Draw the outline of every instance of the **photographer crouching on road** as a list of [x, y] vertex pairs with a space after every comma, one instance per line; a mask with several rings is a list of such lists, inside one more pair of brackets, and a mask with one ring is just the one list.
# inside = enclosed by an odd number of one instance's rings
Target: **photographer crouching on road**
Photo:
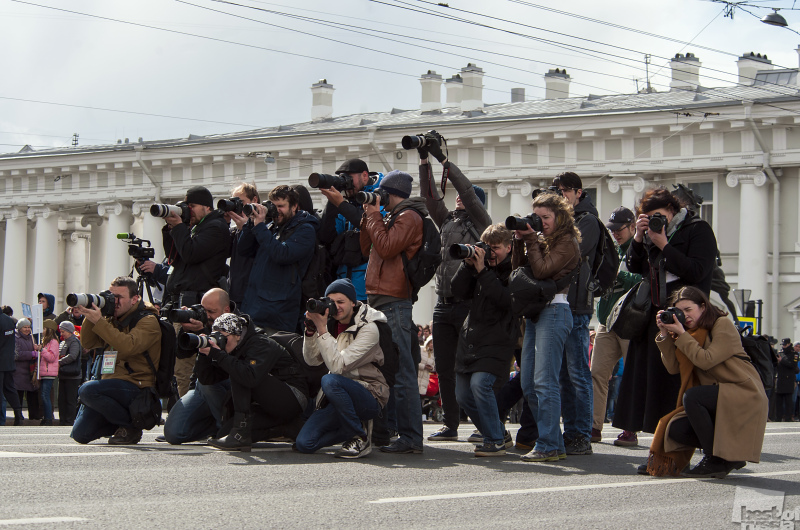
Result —
[[299, 209], [299, 194], [287, 185], [278, 185], [269, 194], [269, 200], [264, 204], [252, 203], [251, 221], [245, 224], [239, 237], [238, 251], [241, 255], [255, 258], [250, 275], [248, 287], [240, 311], [249, 315], [253, 322], [269, 334], [279, 331], [295, 332], [300, 312], [302, 281], [313, 256], [316, 239], [316, 228], [320, 221], [314, 216]]
[[[285, 350], [258, 328], [247, 315], [237, 315], [228, 313], [220, 316], [215, 320], [207, 340], [208, 345], [199, 349], [199, 353], [210, 360], [216, 378], [229, 376], [233, 406], [232, 428], [226, 436], [209, 439], [208, 444], [220, 449], [249, 452], [252, 446], [253, 415], [258, 415], [262, 427], [268, 428], [289, 424], [296, 420], [307, 406], [308, 390], [307, 382], [296, 360]], [[208, 381], [204, 373], [201, 378]]]
[[85, 317], [81, 332], [81, 343], [84, 348], [99, 348], [103, 351], [103, 367], [101, 379], [86, 382], [79, 388], [79, 398], [82, 405], [71, 432], [71, 437], [79, 443], [85, 444], [102, 437], [110, 436], [108, 443], [112, 445], [137, 444], [142, 436], [142, 431], [133, 427], [129, 408], [142, 389], [155, 386], [155, 376], [144, 353], [148, 354], [153, 364], [158, 367], [161, 350], [161, 332], [155, 308], [144, 303], [138, 296], [136, 281], [129, 277], [118, 277], [111, 282], [108, 298], [100, 309], [94, 302], [90, 307], [78, 306], [77, 312]]
[[[441, 232], [442, 261], [436, 272], [436, 292], [438, 297], [433, 314], [433, 346], [435, 362], [439, 379], [440, 393], [444, 415], [444, 426], [427, 438], [432, 441], [457, 441], [460, 418], [459, 402], [456, 398], [456, 380], [455, 369], [457, 345], [462, 326], [470, 309], [470, 303], [464, 298], [453, 295], [451, 281], [461, 261], [451, 257], [448, 250], [453, 244], [471, 244], [479, 240], [485, 229], [493, 222], [485, 207], [485, 193], [483, 189], [471, 183], [458, 167], [446, 158], [441, 148], [442, 136], [432, 131], [423, 136], [426, 144], [417, 148], [419, 155], [420, 194], [424, 198], [431, 217]], [[429, 154], [441, 163], [458, 194], [455, 203], [455, 210], [448, 210], [435, 188]]]
[[344, 442], [336, 457], [356, 459], [371, 453], [371, 440], [372, 420], [379, 415], [389, 398], [389, 388], [378, 366], [383, 364], [384, 356], [379, 344], [380, 336], [376, 322], [387, 322], [384, 314], [357, 300], [356, 289], [348, 278], [331, 282], [324, 295], [334, 304], [321, 314], [309, 311], [305, 315], [313, 325], [307, 326], [303, 346], [303, 355], [309, 365], [318, 366], [324, 363], [331, 372], [321, 379], [322, 388], [317, 399], [317, 408], [301, 430], [296, 441], [296, 449], [303, 453], [312, 453], [323, 447]]

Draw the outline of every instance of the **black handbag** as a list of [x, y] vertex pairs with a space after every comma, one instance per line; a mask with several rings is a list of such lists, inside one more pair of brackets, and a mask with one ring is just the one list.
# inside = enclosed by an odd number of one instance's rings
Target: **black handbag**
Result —
[[537, 322], [540, 313], [553, 299], [557, 293], [564, 289], [573, 279], [580, 267], [580, 263], [568, 275], [556, 281], [552, 279], [536, 279], [533, 275], [530, 265], [526, 265], [513, 270], [509, 280], [512, 302], [512, 314], [516, 317], [525, 317]]
[[651, 318], [653, 308], [650, 293], [650, 284], [643, 280], [634, 286], [617, 301], [612, 308], [606, 321], [606, 327], [608, 331], [612, 331], [624, 340], [631, 340], [637, 338], [646, 332]]
[[135, 429], [149, 430], [159, 424], [162, 414], [162, 404], [153, 387], [148, 387], [140, 390], [140, 392], [132, 402], [129, 407], [129, 411], [132, 420], [132, 424]]

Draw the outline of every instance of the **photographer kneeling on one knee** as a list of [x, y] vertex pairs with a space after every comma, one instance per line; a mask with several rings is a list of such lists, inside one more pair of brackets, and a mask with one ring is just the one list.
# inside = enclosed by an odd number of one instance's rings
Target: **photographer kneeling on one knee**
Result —
[[208, 347], [198, 349], [199, 353], [210, 357], [214, 364], [229, 375], [234, 412], [232, 429], [225, 437], [209, 439], [209, 444], [220, 449], [250, 451], [252, 444], [253, 415], [258, 413], [260, 426], [271, 427], [292, 423], [302, 412], [308, 401], [308, 385], [298, 362], [284, 349], [255, 326], [249, 316], [227, 313], [218, 317], [213, 324]]
[[386, 404], [389, 397], [389, 388], [378, 366], [383, 364], [384, 358], [379, 343], [379, 331], [375, 322], [387, 322], [386, 316], [363, 302], [358, 302], [355, 288], [349, 279], [340, 279], [331, 283], [324, 294], [335, 304], [335, 313], [331, 314], [329, 308], [322, 314], [307, 312], [306, 316], [313, 323], [313, 327], [307, 325], [303, 348], [304, 358], [309, 365], [318, 366], [324, 362], [330, 371], [321, 381], [322, 388], [317, 400], [317, 408], [304, 426], [296, 440], [296, 449], [303, 453], [312, 453], [323, 447], [344, 442], [336, 457], [357, 458], [368, 455], [371, 450], [371, 435], [372, 421]]

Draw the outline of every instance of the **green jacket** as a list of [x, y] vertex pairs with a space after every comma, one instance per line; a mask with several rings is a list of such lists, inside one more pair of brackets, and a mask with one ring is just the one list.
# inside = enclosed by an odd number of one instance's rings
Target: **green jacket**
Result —
[[597, 306], [597, 317], [600, 324], [605, 325], [608, 316], [613, 306], [618, 300], [623, 295], [641, 280], [641, 275], [626, 271], [625, 256], [628, 248], [633, 238], [632, 238], [618, 248], [618, 252], [620, 257], [620, 268], [618, 272], [613, 290], [610, 294], [599, 299]]

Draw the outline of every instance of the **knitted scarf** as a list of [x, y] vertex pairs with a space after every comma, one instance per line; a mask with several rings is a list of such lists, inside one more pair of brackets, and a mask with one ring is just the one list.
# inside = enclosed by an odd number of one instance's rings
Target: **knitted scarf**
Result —
[[[683, 469], [688, 465], [694, 452], [694, 449], [666, 452], [664, 446], [668, 424], [675, 415], [684, 411], [683, 402], [683, 396], [687, 390], [698, 384], [694, 371], [694, 366], [681, 350], [676, 348], [675, 354], [679, 364], [681, 383], [675, 410], [662, 417], [658, 423], [650, 449], [647, 468], [648, 473], [653, 476], [678, 476]], [[702, 347], [708, 334], [708, 330], [701, 328], [688, 332]]]

